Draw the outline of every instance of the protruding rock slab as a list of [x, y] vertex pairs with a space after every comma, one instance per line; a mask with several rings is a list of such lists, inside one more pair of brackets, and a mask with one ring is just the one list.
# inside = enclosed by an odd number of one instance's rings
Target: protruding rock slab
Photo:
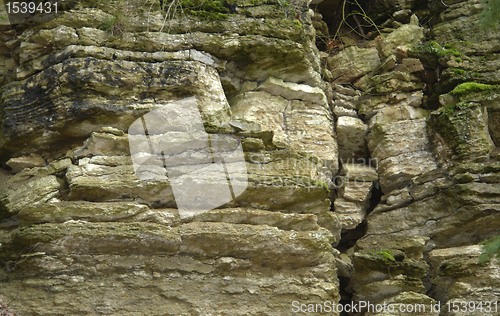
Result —
[[429, 146], [429, 140], [426, 131], [426, 123], [425, 119], [420, 119], [416, 120], [408, 120], [393, 122], [389, 124], [375, 124], [368, 137], [368, 146], [372, 155], [372, 157], [378, 159], [379, 162], [387, 158], [396, 156], [401, 154], [427, 150]]
[[17, 282], [2, 284], [2, 293], [12, 309], [21, 314], [29, 312], [58, 314], [65, 313], [76, 315], [80, 313], [94, 314], [96, 310], [112, 314], [132, 314], [165, 315], [166, 310], [172, 315], [204, 315], [208, 313], [223, 313], [242, 316], [251, 314], [272, 315], [289, 315], [293, 301], [302, 301], [306, 296], [309, 303], [338, 302], [340, 297], [334, 264], [335, 260], [330, 242], [331, 233], [323, 229], [312, 231], [285, 231], [266, 226], [217, 223], [191, 223], [172, 228], [161, 225], [145, 223], [90, 223], [75, 221], [62, 224], [44, 224], [26, 228], [15, 236], [14, 246], [21, 248], [25, 246], [36, 245], [12, 273], [22, 275], [22, 286]]
[[340, 188], [339, 193], [342, 197], [350, 201], [363, 202], [363, 203], [368, 201], [371, 195], [371, 190], [373, 186], [373, 182], [365, 182], [351, 181], [347, 182]]
[[[417, 314], [423, 316], [440, 316], [439, 306], [435, 300], [427, 295], [418, 292], [410, 291], [406, 291], [382, 300], [379, 304], [382, 306], [387, 306], [386, 312], [376, 313], [378, 312], [369, 312], [364, 315], [369, 316], [398, 316], [401, 314], [401, 310], [407, 311], [407, 313]], [[395, 312], [389, 311], [389, 308], [394, 311]], [[412, 312], [408, 312], [409, 309]]]
[[342, 227], [342, 230], [348, 230], [356, 228], [365, 218], [366, 214], [366, 207], [365, 203], [352, 201], [349, 201], [343, 198], [337, 198], [334, 202], [334, 213], [337, 215]]
[[106, 201], [120, 199], [138, 198], [148, 202], [158, 202], [166, 206], [173, 206], [174, 199], [172, 189], [168, 181], [149, 181], [141, 180], [136, 176], [133, 165], [109, 166], [88, 163], [78, 166], [72, 166], [68, 168], [66, 176], [70, 190], [69, 197], [74, 200], [81, 199], [91, 201]]
[[414, 177], [432, 170], [438, 168], [433, 156], [429, 151], [430, 147], [429, 140], [427, 136], [425, 119], [399, 121], [388, 124], [375, 124], [371, 132], [368, 137], [368, 146], [373, 158], [377, 159], [378, 163], [378, 172], [380, 176], [380, 183], [382, 191], [386, 194], [407, 184]]
[[107, 222], [137, 222], [146, 221], [160, 224], [169, 225], [178, 224], [180, 220], [178, 211], [173, 209], [157, 209], [151, 210], [146, 205], [128, 202], [114, 202], [100, 203], [81, 201], [67, 202], [69, 201], [59, 201], [25, 207], [19, 214], [19, 222], [22, 227], [35, 224], [48, 223], [62, 223], [68, 221]]
[[[459, 247], [439, 249], [430, 252], [429, 256], [435, 278], [432, 283], [436, 288], [436, 299], [448, 303], [452, 306], [453, 302], [471, 301], [478, 302], [483, 302], [483, 306], [489, 304], [485, 302], [492, 302], [492, 311], [498, 300], [498, 288], [500, 288], [500, 273], [498, 264], [498, 260], [494, 259], [482, 266], [478, 264], [478, 257], [482, 253], [481, 246], [477, 245]], [[484, 313], [478, 309], [467, 314], [475, 316], [484, 315]], [[460, 315], [452, 313], [449, 315]]]
[[344, 163], [341, 170], [340, 174], [345, 177], [346, 182], [347, 181], [372, 182], [377, 181], [379, 177], [376, 170], [376, 161], [371, 159], [367, 161], [365, 160], [363, 164], [353, 163]]
[[[3, 90], [4, 129], [2, 132], [5, 139], [2, 150], [8, 154], [22, 154], [50, 148], [58, 148], [59, 144], [77, 141], [104, 126], [112, 126], [124, 131], [137, 118], [162, 103], [167, 103], [173, 99], [174, 92], [184, 91], [185, 95], [196, 96], [202, 118], [206, 123], [219, 126], [230, 121], [230, 109], [224, 94], [217, 71], [203, 63], [195, 61], [181, 61], [175, 60], [153, 63], [116, 60], [111, 61], [92, 57], [83, 58], [65, 58], [59, 63], [42, 70], [24, 80], [11, 83], [5, 86]], [[144, 96], [155, 94], [155, 99]], [[44, 92], [42, 96], [38, 92], [41, 88]]]
[[427, 113], [424, 109], [418, 108], [406, 104], [402, 105], [389, 106], [384, 108], [377, 112], [377, 114], [372, 117], [369, 122], [369, 129], [373, 128], [377, 124], [380, 126], [387, 124], [395, 123], [399, 121], [408, 120], [414, 120], [423, 119], [427, 117]]
[[418, 151], [416, 152], [405, 153], [397, 156], [390, 157], [379, 162], [378, 167], [378, 172], [380, 176], [380, 185], [383, 193], [387, 194], [393, 190], [401, 188], [408, 184], [412, 178], [433, 170], [438, 168], [438, 166], [434, 160], [432, 154], [426, 151]]
[[449, 187], [437, 194], [412, 203], [407, 206], [384, 212], [374, 211], [368, 215], [368, 227], [367, 234], [362, 238], [372, 240], [381, 236], [388, 239], [394, 236], [403, 236], [410, 237], [415, 236], [431, 238], [433, 247], [452, 247], [466, 245], [475, 240], [480, 241], [489, 237], [491, 233], [497, 231], [500, 224], [498, 217], [500, 210], [500, 184], [496, 183], [492, 184], [470, 182]]
[[268, 211], [250, 208], [232, 208], [230, 209], [215, 209], [195, 216], [191, 218], [187, 218], [182, 221], [189, 222], [220, 222], [238, 224], [265, 225], [272, 227], [276, 227], [282, 230], [309, 231], [317, 230], [321, 229], [317, 222], [317, 216], [312, 214], [305, 214], [283, 213], [276, 211]]
[[374, 70], [379, 66], [380, 62], [379, 54], [375, 48], [362, 49], [355, 46], [350, 46], [336, 55], [328, 58], [328, 68], [331, 72], [335, 83], [348, 83]]
[[298, 100], [307, 101], [321, 105], [328, 108], [328, 102], [325, 94], [320, 88], [316, 87], [312, 87], [308, 85], [298, 84], [291, 82], [284, 82], [283, 80], [270, 77], [258, 86], [257, 91], [265, 91], [271, 94], [271, 95], [280, 96], [288, 100]]
[[405, 254], [394, 249], [383, 248], [384, 244], [379, 246], [362, 252], [358, 252], [354, 253], [353, 262], [354, 268], [356, 272], [352, 281], [355, 294], [355, 299], [378, 301], [404, 291], [410, 291], [425, 292], [420, 279], [425, 276], [428, 268], [426, 264], [423, 260], [415, 260], [406, 258]]
[[[343, 230], [353, 229], [363, 222], [366, 216], [366, 212], [369, 206], [369, 200], [371, 196], [373, 185], [372, 179], [363, 180], [361, 173], [355, 174], [354, 173], [351, 166], [347, 167], [344, 164], [344, 169], [351, 169], [351, 174], [343, 177], [338, 190], [338, 196], [334, 202], [334, 212], [338, 217]], [[349, 172], [343, 172], [347, 174]]]
[[60, 192], [61, 184], [55, 176], [48, 176], [44, 177], [35, 177], [22, 181], [4, 184], [0, 189], [0, 220], [4, 219], [16, 214], [25, 207], [35, 204], [46, 202], [52, 198], [59, 196]]
[[25, 168], [41, 167], [45, 166], [46, 162], [45, 161], [41, 156], [37, 155], [30, 155], [28, 156], [23, 156], [9, 159], [6, 164], [11, 168], [12, 168], [12, 171], [17, 173]]

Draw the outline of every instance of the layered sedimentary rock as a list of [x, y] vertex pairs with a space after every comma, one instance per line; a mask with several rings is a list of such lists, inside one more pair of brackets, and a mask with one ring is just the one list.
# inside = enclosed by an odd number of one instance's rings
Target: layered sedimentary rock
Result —
[[[12, 26], [0, 19], [0, 86], [2, 113], [0, 143], [0, 266], [0, 302], [19, 315], [126, 315], [284, 315], [325, 306], [324, 302], [348, 304], [363, 302], [395, 307], [396, 312], [361, 309], [361, 315], [400, 315], [400, 307], [425, 306], [417, 315], [462, 315], [445, 309], [461, 301], [498, 302], [500, 284], [496, 259], [479, 266], [480, 241], [500, 235], [500, 167], [498, 33], [480, 29], [477, 23], [482, 7], [478, 0], [464, 1], [374, 1], [365, 8], [373, 20], [383, 22], [380, 36], [371, 32], [359, 45], [340, 44], [338, 49], [320, 55], [314, 44], [313, 14], [317, 23], [322, 17], [308, 8], [308, 1], [182, 2], [184, 12], [169, 11], [166, 3], [76, 1], [61, 7], [58, 15], [15, 18]], [[325, 1], [324, 5], [339, 7], [339, 1]], [[441, 305], [441, 312], [430, 307]]]
[[[335, 261], [338, 253], [332, 246], [339, 244], [341, 225], [336, 215], [330, 211], [329, 188], [338, 169], [337, 143], [328, 96], [332, 89], [321, 80], [318, 53], [314, 46], [310, 14], [305, 3], [292, 3], [285, 9], [282, 3], [234, 3], [238, 10], [228, 17], [223, 8], [192, 8], [187, 18], [181, 11], [169, 16], [158, 1], [148, 5], [140, 2], [97, 4], [83, 1], [51, 18], [35, 20], [36, 30], [13, 24], [20, 34], [3, 33], [2, 50], [14, 51], [14, 60], [2, 58], [2, 106], [1, 160], [9, 170], [2, 173], [0, 242], [2, 262], [8, 267], [2, 275], [1, 293], [10, 310], [22, 314], [99, 314], [198, 315], [217, 314], [240, 315], [288, 315], [294, 301], [321, 303], [325, 301], [338, 302], [340, 297]], [[203, 171], [213, 166], [202, 160], [208, 155], [222, 158], [234, 198], [209, 212], [188, 212], [180, 209], [180, 195], [192, 194], [194, 184], [178, 183], [170, 168], [185, 163], [177, 172], [194, 164], [211, 198], [217, 200], [219, 181]], [[237, 175], [233, 165], [240, 163], [226, 146], [231, 143], [239, 145], [245, 173]], [[164, 112], [188, 97], [199, 114], [191, 114], [184, 102], [178, 112]], [[180, 115], [175, 126], [161, 125], [162, 115]], [[209, 150], [189, 141], [209, 139]], [[175, 142], [185, 146], [171, 156], [169, 152]], [[245, 178], [243, 190], [237, 191], [237, 177]], [[207, 13], [212, 22], [197, 16], [195, 11]], [[294, 9], [300, 20], [290, 19], [288, 11]], [[201, 125], [198, 136], [189, 132]], [[225, 145], [220, 139], [232, 140]], [[143, 126], [143, 132], [132, 126]]]
[[[460, 300], [467, 301], [484, 296], [486, 300], [496, 302], [498, 295], [491, 284], [499, 284], [495, 277], [481, 277], [474, 282], [467, 279], [474, 267], [483, 273], [476, 260], [480, 252], [478, 243], [499, 233], [497, 217], [499, 201], [496, 118], [498, 89], [491, 73], [495, 68], [485, 69], [486, 57], [477, 63], [474, 55], [480, 55], [483, 49], [466, 49], [458, 29], [455, 33], [449, 23], [472, 23], [477, 20], [478, 7], [474, 7], [474, 1], [459, 1], [454, 7], [447, 8], [441, 15], [439, 24], [433, 27], [430, 37], [437, 42], [424, 42], [424, 33], [412, 16], [410, 24], [399, 27], [388, 36], [373, 40], [381, 61], [369, 71], [352, 76], [355, 66], [349, 70], [338, 68], [337, 78], [344, 78], [361, 91], [353, 91], [350, 87], [333, 84], [335, 112], [340, 116], [338, 123], [358, 116], [367, 125], [366, 137], [357, 137], [356, 141], [342, 142], [342, 138], [357, 134], [342, 135], [337, 128], [340, 154], [345, 142], [354, 147], [359, 142], [364, 142], [368, 149], [369, 161], [375, 162], [381, 193], [380, 201], [365, 215], [343, 197], [349, 190], [342, 189], [334, 204], [334, 210], [344, 220], [346, 211], [361, 215], [356, 222], [366, 222], [366, 231], [353, 248], [346, 251], [349, 260], [344, 258], [339, 266], [341, 275], [350, 279], [348, 289], [354, 301], [368, 301], [381, 304], [424, 304], [428, 309], [418, 315], [438, 315], [439, 311], [431, 311], [430, 306], [434, 304], [446, 306]], [[441, 81], [430, 87], [434, 82], [428, 78], [429, 69], [435, 69], [443, 66]], [[486, 40], [478, 40], [477, 33], [468, 32], [471, 42], [484, 41], [486, 46], [495, 41], [494, 36], [486, 30]], [[363, 54], [351, 55], [350, 64], [364, 65], [369, 59]], [[477, 64], [479, 73], [470, 77], [464, 59]], [[463, 269], [445, 274], [447, 259], [454, 266], [455, 259]], [[468, 263], [461, 263], [462, 250], [475, 248], [474, 254], [467, 252]], [[390, 312], [375, 312], [365, 309], [366, 315], [398, 315]], [[444, 259], [427, 259], [438, 257], [441, 252], [451, 253]], [[496, 264], [484, 268], [484, 274], [495, 275], [490, 269]], [[362, 196], [364, 188], [359, 187], [355, 196]], [[357, 116], [346, 112], [351, 108], [357, 110]], [[440, 46], [445, 36], [449, 44], [445, 47]], [[357, 227], [343, 223], [343, 229]], [[363, 165], [367, 161], [357, 158], [358, 164]], [[452, 315], [442, 307], [441, 314]], [[479, 290], [479, 283], [488, 285]], [[340, 54], [330, 60], [340, 59]]]

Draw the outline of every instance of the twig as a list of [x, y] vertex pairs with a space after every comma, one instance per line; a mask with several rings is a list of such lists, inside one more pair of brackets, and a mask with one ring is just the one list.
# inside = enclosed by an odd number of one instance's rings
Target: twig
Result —
[[355, 14], [352, 16], [358, 28], [359, 32], [362, 37], [366, 39], [366, 36], [357, 18]]
[[[366, 21], [375, 28], [380, 35], [382, 35], [379, 29], [372, 19], [368, 16], [362, 7], [357, 0], [354, 0], [354, 2], [358, 7], [361, 12], [352, 12], [346, 16], [346, 6], [347, 0], [344, 0], [342, 7], [342, 19], [340, 24], [338, 27], [333, 39], [336, 39], [339, 35], [341, 29], [344, 23], [354, 32], [364, 38], [366, 38], [365, 34], [358, 19], [357, 19], [356, 15], [361, 15], [365, 21]], [[351, 16], [352, 16], [357, 25], [359, 32], [357, 31], [350, 25], [345, 21]]]

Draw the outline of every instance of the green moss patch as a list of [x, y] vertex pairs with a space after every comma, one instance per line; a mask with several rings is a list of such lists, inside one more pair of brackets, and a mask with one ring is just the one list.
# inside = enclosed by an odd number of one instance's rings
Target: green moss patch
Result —
[[492, 85], [484, 84], [473, 82], [467, 82], [459, 85], [454, 88], [450, 93], [451, 95], [458, 96], [462, 96], [467, 95], [471, 93], [480, 92], [489, 93], [500, 88], [499, 87], [498, 85]]
[[462, 53], [448, 45], [449, 46], [445, 46], [446, 48], [441, 47], [436, 41], [429, 41], [431, 42], [415, 45], [412, 50], [418, 52], [424, 52], [432, 54], [438, 56], [436, 57], [453, 56], [459, 57], [462, 56]]
[[216, 0], [181, 0], [182, 9], [185, 13], [196, 16], [206, 18], [210, 20], [216, 20], [227, 19], [228, 9], [224, 6], [222, 1]]
[[447, 105], [443, 107], [440, 109], [441, 113], [442, 114], [446, 114], [451, 115], [456, 109], [459, 110], [463, 110], [477, 105], [476, 103], [458, 102], [459, 103]]

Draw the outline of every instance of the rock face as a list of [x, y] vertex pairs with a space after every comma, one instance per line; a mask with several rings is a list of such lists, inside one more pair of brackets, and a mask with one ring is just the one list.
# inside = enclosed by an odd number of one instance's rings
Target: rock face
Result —
[[[11, 308], [31, 313], [39, 311], [51, 314], [64, 313], [77, 314], [92, 313], [134, 313], [138, 311], [154, 315], [164, 315], [167, 308], [171, 315], [190, 315], [207, 310], [217, 310], [234, 315], [247, 315], [251, 313], [266, 313], [270, 310], [275, 310], [282, 315], [291, 308], [287, 300], [275, 301], [274, 296], [284, 296], [298, 300], [314, 291], [312, 298], [317, 301], [338, 299], [332, 290], [337, 288], [336, 277], [330, 267], [334, 259], [328, 233], [324, 229], [314, 232], [293, 232], [267, 226], [217, 223], [187, 223], [174, 228], [150, 223], [90, 223], [76, 220], [58, 224], [43, 224], [24, 230], [15, 236], [15, 242], [20, 246], [42, 241], [40, 245], [24, 264], [32, 268], [31, 273], [22, 277], [26, 287], [22, 292], [31, 298], [18, 307], [10, 303]], [[67, 291], [79, 291], [78, 305]], [[123, 304], [125, 297], [139, 301], [135, 305]], [[288, 256], [283, 256], [282, 246], [290, 247]], [[13, 285], [11, 289], [7, 284], [1, 291], [14, 293]], [[295, 276], [304, 275], [300, 285], [296, 284]], [[40, 290], [46, 287], [59, 290], [46, 292]], [[234, 300], [241, 300], [245, 304], [235, 304]], [[276, 286], [276, 290], [268, 291], [269, 286]]]
[[[374, 21], [390, 20], [379, 27], [384, 36], [367, 35], [367, 41], [320, 54], [314, 43], [314, 25], [322, 15], [309, 9], [309, 2], [281, 1], [182, 2], [182, 12], [161, 1], [130, 1], [74, 1], [52, 15], [16, 16], [0, 20], [0, 164], [0, 302], [19, 315], [239, 315], [342, 314], [327, 306], [367, 302], [395, 308], [383, 311], [361, 307], [358, 315], [399, 315], [405, 312], [421, 315], [463, 315], [446, 309], [457, 302], [497, 302], [500, 288], [498, 259], [479, 266], [482, 240], [500, 235], [500, 131], [498, 33], [478, 29], [480, 1], [415, 1], [376, 0], [366, 5], [366, 11]], [[317, 7], [341, 8], [341, 1], [326, 1]], [[418, 21], [431, 20], [429, 32]], [[466, 315], [484, 315], [475, 310]]]
[[[2, 266], [7, 265], [6, 273], [2, 272], [0, 293], [11, 310], [21, 315], [38, 314], [96, 314], [199, 315], [216, 314], [239, 315], [289, 315], [293, 302], [339, 302], [340, 294], [335, 262], [339, 252], [332, 248], [340, 242], [341, 222], [330, 209], [329, 193], [338, 170], [338, 151], [333, 117], [327, 96], [332, 89], [321, 81], [318, 52], [311, 40], [314, 35], [309, 12], [301, 2], [287, 5], [301, 16], [300, 24], [288, 18], [282, 4], [236, 3], [239, 12], [229, 17], [223, 12], [191, 10], [190, 18], [167, 17], [157, 1], [146, 11], [142, 2], [96, 4], [83, 1], [50, 19], [36, 21], [36, 32], [20, 24], [12, 26], [19, 34], [2, 28], [1, 53], [16, 51], [14, 60], [2, 59], [2, 99], [1, 160], [6, 165], [0, 192], [0, 242]], [[202, 160], [203, 151], [188, 141], [209, 138], [212, 157], [223, 156], [231, 178], [233, 200], [207, 213], [181, 211], [175, 195], [195, 191], [192, 185], [179, 192], [173, 173], [164, 171], [166, 152], [156, 153], [155, 148], [174, 149], [175, 142], [186, 145], [174, 157], [180, 165], [187, 155]], [[236, 190], [230, 150], [217, 140], [227, 138], [241, 145], [246, 187], [240, 192]], [[161, 111], [190, 96], [201, 120], [184, 111]], [[180, 132], [192, 129], [195, 121], [202, 128], [197, 139]], [[8, 280], [22, 279], [23, 289], [18, 297], [15, 283]], [[197, 16], [197, 12], [211, 14], [212, 23]], [[160, 122], [166, 112], [174, 125]], [[132, 124], [139, 125], [144, 124], [144, 138]], [[167, 132], [170, 137], [168, 146], [162, 143]], [[119, 7], [128, 8], [121, 17]], [[265, 17], [267, 25], [256, 21]], [[214, 33], [231, 28], [232, 32]], [[159, 120], [154, 129], [151, 120]], [[209, 185], [216, 188], [215, 179]]]

